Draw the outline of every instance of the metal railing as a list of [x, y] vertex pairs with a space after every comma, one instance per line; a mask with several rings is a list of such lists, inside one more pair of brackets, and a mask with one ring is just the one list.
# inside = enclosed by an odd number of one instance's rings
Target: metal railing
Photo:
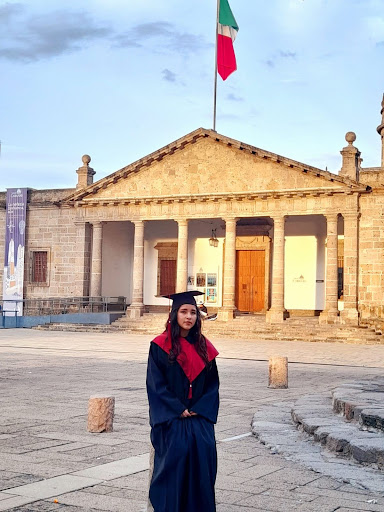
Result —
[[127, 304], [126, 297], [122, 296], [116, 297], [81, 297], [35, 298], [19, 300], [0, 300], [0, 316], [18, 316], [18, 306], [22, 304], [23, 316], [35, 316], [74, 313], [107, 312], [114, 312], [125, 311]]

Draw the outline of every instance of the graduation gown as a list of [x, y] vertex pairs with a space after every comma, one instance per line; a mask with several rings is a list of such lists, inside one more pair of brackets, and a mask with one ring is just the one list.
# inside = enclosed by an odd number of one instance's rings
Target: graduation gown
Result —
[[[147, 373], [147, 386], [151, 431], [151, 441], [155, 451], [153, 475], [150, 486], [149, 497], [155, 512], [216, 512], [214, 487], [217, 470], [217, 459], [214, 426], [217, 420], [219, 401], [219, 380], [215, 358], [218, 353], [211, 343], [207, 340], [207, 348], [210, 365], [206, 366], [196, 351], [192, 341], [184, 338], [180, 338], [182, 350], [176, 362], [170, 363], [168, 356], [171, 346], [166, 332], [151, 341]], [[180, 418], [185, 409], [195, 412], [197, 416]]]

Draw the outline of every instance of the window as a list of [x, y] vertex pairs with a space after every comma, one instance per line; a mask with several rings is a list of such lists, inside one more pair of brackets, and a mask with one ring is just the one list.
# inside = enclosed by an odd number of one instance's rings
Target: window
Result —
[[32, 251], [32, 267], [31, 280], [33, 283], [37, 283], [46, 284], [48, 275], [48, 251]]

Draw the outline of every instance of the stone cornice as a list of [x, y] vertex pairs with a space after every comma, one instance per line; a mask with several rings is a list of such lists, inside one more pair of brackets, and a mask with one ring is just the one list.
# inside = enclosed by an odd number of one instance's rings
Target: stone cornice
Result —
[[360, 186], [360, 187], [351, 189], [319, 188], [275, 190], [266, 190], [250, 192], [225, 194], [221, 193], [198, 194], [190, 195], [149, 196], [130, 198], [93, 198], [91, 197], [81, 200], [75, 202], [76, 207], [109, 205], [140, 204], [181, 203], [235, 201], [277, 198], [294, 198], [326, 196], [340, 195], [350, 195], [358, 193], [368, 193], [371, 191], [370, 187]]
[[164, 158], [171, 155], [177, 151], [184, 149], [187, 145], [196, 143], [199, 139], [210, 138], [218, 143], [244, 151], [257, 157], [276, 162], [292, 169], [333, 182], [338, 183], [348, 188], [355, 188], [360, 189], [361, 185], [351, 179], [334, 174], [267, 151], [219, 134], [211, 130], [200, 128], [185, 136], [133, 163], [119, 170], [83, 189], [76, 191], [72, 194], [66, 197], [62, 202], [74, 202], [81, 201], [88, 196], [89, 197], [101, 190], [105, 189], [109, 186], [130, 175], [138, 172], [144, 168], [150, 166], [153, 162], [162, 160]]

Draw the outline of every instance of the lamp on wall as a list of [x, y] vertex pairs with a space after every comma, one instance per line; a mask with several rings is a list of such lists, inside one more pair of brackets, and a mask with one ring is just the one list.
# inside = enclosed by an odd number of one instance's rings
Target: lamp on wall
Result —
[[209, 237], [209, 245], [214, 247], [218, 247], [219, 243], [219, 241], [216, 235], [216, 229], [212, 229], [212, 235], [210, 239]]

